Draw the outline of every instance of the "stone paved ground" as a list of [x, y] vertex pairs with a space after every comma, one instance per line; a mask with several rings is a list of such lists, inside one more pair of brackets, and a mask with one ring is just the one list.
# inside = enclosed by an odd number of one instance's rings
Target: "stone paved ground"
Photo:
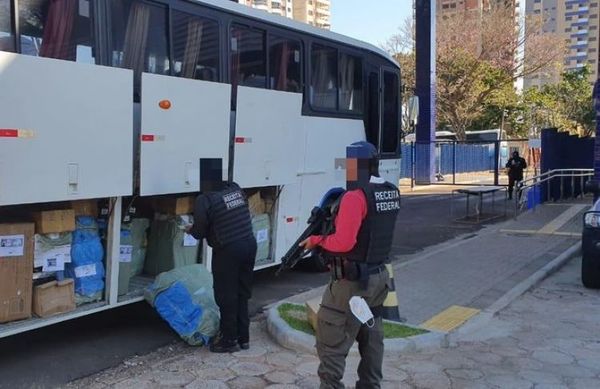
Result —
[[[400, 355], [386, 355], [384, 369], [384, 388], [571, 388], [591, 389], [600, 387], [600, 291], [590, 291], [583, 288], [579, 280], [580, 262], [577, 258], [533, 291], [521, 297], [498, 315], [482, 330], [475, 331], [450, 348], [425, 352]], [[266, 335], [264, 319], [253, 323], [252, 331], [254, 338], [251, 350], [229, 355], [214, 355], [203, 349], [197, 349], [177, 344], [146, 356], [132, 359], [115, 368], [70, 384], [69, 388], [169, 388], [173, 387], [200, 388], [318, 388], [316, 373], [318, 361], [314, 356], [302, 354], [281, 348]], [[345, 383], [349, 386], [353, 385], [358, 360], [349, 357]]]

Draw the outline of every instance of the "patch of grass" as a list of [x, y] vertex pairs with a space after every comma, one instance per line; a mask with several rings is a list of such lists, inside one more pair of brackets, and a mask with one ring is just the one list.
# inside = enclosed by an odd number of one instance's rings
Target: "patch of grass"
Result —
[[410, 327], [400, 324], [388, 322], [383, 322], [384, 329], [384, 336], [386, 339], [399, 338], [404, 338], [423, 334], [430, 332], [426, 330]]
[[301, 305], [285, 303], [278, 307], [278, 311], [282, 319], [291, 327], [296, 330], [304, 332], [310, 335], [316, 335], [313, 329], [309, 323], [306, 316], [306, 307]]
[[[304, 332], [310, 335], [315, 335], [315, 333], [308, 321], [306, 315], [306, 307], [302, 305], [284, 303], [278, 307], [278, 311], [282, 319], [291, 327], [296, 330]], [[430, 332], [426, 330], [409, 327], [398, 323], [384, 322], [384, 336], [386, 339], [399, 338], [405, 338]]]

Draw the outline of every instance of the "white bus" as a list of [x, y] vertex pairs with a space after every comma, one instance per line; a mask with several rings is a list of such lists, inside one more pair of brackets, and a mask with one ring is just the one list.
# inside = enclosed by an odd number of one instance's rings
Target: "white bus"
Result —
[[[101, 301], [80, 306], [74, 311], [44, 319], [37, 318], [0, 325], [1, 337], [142, 300], [142, 291], [153, 277], [135, 276], [127, 293], [119, 295], [120, 229], [132, 212], [150, 212], [155, 199], [199, 192], [199, 158], [223, 158], [225, 170], [222, 178], [236, 181], [251, 195], [260, 193], [270, 220], [268, 257], [258, 262], [256, 269], [278, 265], [282, 256], [304, 229], [311, 209], [329, 188], [345, 186], [345, 171], [334, 160], [344, 157], [347, 144], [365, 139], [377, 145], [382, 157], [380, 172], [390, 182], [399, 182], [400, 70], [394, 59], [377, 47], [334, 33], [223, 0], [0, 0], [0, 223], [21, 218], [39, 209], [61, 209], [72, 200], [93, 199], [109, 208], [104, 264], [106, 285]], [[210, 268], [211, 251], [205, 245], [201, 251], [202, 261]]]

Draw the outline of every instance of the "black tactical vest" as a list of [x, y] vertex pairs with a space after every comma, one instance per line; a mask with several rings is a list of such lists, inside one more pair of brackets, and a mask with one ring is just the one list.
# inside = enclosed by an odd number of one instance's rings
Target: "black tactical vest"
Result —
[[240, 187], [234, 183], [230, 183], [223, 191], [209, 193], [208, 198], [210, 205], [208, 212], [210, 227], [210, 231], [207, 240], [210, 246], [218, 249], [234, 242], [251, 238], [254, 239], [252, 228], [251, 218], [247, 201]]
[[346, 259], [353, 261], [371, 264], [380, 264], [386, 262], [391, 249], [396, 219], [400, 208], [400, 194], [397, 188], [392, 184], [388, 182], [381, 184], [377, 184], [371, 183], [362, 189], [365, 195], [367, 202], [367, 216], [363, 221], [357, 237], [357, 242], [354, 248], [350, 252], [343, 255]]

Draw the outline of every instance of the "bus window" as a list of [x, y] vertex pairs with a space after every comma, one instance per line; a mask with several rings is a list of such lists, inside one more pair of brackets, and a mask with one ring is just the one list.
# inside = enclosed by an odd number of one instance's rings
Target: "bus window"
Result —
[[339, 106], [340, 110], [356, 112], [357, 113], [361, 113], [363, 108], [362, 75], [362, 60], [357, 57], [342, 53], [340, 57], [339, 66], [340, 77], [339, 98]]
[[311, 76], [310, 103], [314, 108], [333, 109], [337, 109], [337, 50], [333, 48], [327, 47], [317, 44], [313, 44], [311, 54], [312, 67]]
[[379, 148], [380, 103], [379, 100], [380, 85], [379, 72], [370, 72], [368, 82], [368, 97], [367, 108], [368, 106], [366, 121], [366, 133], [367, 141]]
[[19, 14], [19, 25], [21, 48], [23, 54], [88, 63], [95, 63], [94, 45], [92, 40], [90, 14], [91, 9], [90, 0], [77, 1], [73, 0], [22, 0], [18, 2]]
[[9, 51], [14, 52], [15, 49], [14, 44], [14, 33], [12, 30], [11, 9], [10, 0], [0, 0], [0, 51]]
[[139, 93], [142, 72], [168, 75], [170, 70], [167, 40], [167, 8], [151, 4], [146, 1], [128, 0], [112, 0], [111, 5], [112, 37], [112, 66], [126, 68], [134, 70], [134, 90]]
[[174, 63], [174, 75], [181, 77], [197, 79], [209, 81], [219, 81], [219, 32], [217, 22], [191, 15], [183, 12], [173, 11], [172, 16]]
[[270, 89], [299, 93], [301, 92], [301, 83], [302, 63], [301, 58], [302, 56], [301, 45], [299, 41], [291, 40], [274, 35], [270, 35], [269, 39], [269, 58], [270, 80]]
[[400, 128], [399, 117], [399, 82], [398, 75], [385, 70], [383, 83], [384, 91], [383, 99], [384, 103], [383, 116], [382, 141], [382, 153], [396, 153], [398, 149], [398, 141]]
[[265, 32], [241, 26], [233, 26], [231, 29], [231, 79], [233, 85], [237, 85], [260, 88], [266, 88], [266, 61], [265, 38]]

